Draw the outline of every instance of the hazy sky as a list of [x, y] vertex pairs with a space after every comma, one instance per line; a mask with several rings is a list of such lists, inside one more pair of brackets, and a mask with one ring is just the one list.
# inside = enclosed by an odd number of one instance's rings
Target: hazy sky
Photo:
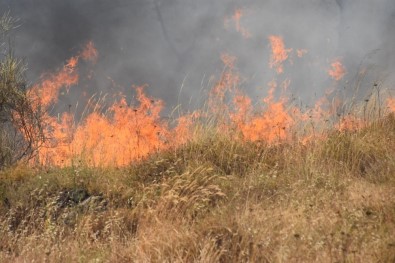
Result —
[[[10, 11], [12, 16], [19, 18], [19, 26], [14, 32], [12, 38], [16, 45], [15, 53], [26, 59], [29, 68], [27, 75], [31, 82], [36, 82], [42, 73], [54, 71], [63, 65], [65, 60], [78, 52], [87, 41], [93, 40], [99, 52], [99, 59], [96, 65], [88, 67], [95, 72], [91, 81], [83, 81], [60, 100], [64, 105], [71, 104], [80, 97], [82, 90], [92, 93], [101, 91], [108, 93], [119, 91], [129, 92], [131, 85], [149, 84], [147, 92], [153, 96], [164, 99], [168, 105], [173, 106], [177, 103], [181, 86], [184, 82], [180, 100], [186, 105], [190, 96], [197, 97], [202, 87], [206, 85], [210, 76], [221, 72], [220, 54], [226, 52], [238, 57], [238, 68], [247, 80], [242, 89], [252, 96], [264, 96], [267, 82], [274, 78], [281, 81], [287, 78], [291, 80], [291, 90], [296, 97], [309, 99], [334, 84], [327, 74], [330, 63], [336, 58], [341, 58], [347, 70], [346, 78], [339, 84], [351, 89], [358, 72], [362, 67], [370, 70], [370, 77], [365, 81], [367, 87], [376, 79], [386, 80], [387, 85], [392, 85], [395, 62], [395, 0], [245, 0], [241, 1], [219, 0], [30, 0], [0, 0], [0, 12]], [[302, 58], [297, 58], [294, 51], [290, 61], [285, 63], [285, 72], [279, 76], [268, 65], [270, 54], [269, 35], [279, 35], [283, 37], [287, 48], [305, 49], [309, 52]], [[251, 35], [247, 40], [241, 32], [237, 32], [232, 17], [239, 7], [244, 11], [239, 25]]]

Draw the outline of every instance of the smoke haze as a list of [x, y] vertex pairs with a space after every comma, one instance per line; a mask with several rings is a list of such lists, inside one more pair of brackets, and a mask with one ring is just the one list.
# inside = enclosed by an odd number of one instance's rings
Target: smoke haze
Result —
[[[366, 89], [376, 81], [384, 81], [389, 88], [393, 87], [395, 62], [395, 0], [266, 0], [231, 1], [223, 0], [83, 0], [0, 0], [1, 13], [9, 11], [11, 15], [19, 19], [19, 26], [13, 33], [16, 54], [26, 59], [29, 69], [26, 76], [33, 83], [39, 80], [42, 73], [53, 71], [62, 66], [65, 60], [79, 51], [91, 39], [99, 51], [99, 59], [93, 67], [93, 78], [83, 81], [60, 99], [60, 103], [74, 105], [83, 90], [91, 93], [114, 93], [120, 91], [128, 93], [131, 85], [148, 84], [147, 94], [163, 99], [170, 108], [181, 102], [187, 107], [191, 96], [197, 98], [201, 89], [209, 86], [210, 75], [221, 73], [221, 52], [237, 56], [237, 67], [246, 80], [242, 88], [253, 97], [265, 96], [267, 83], [274, 78], [280, 81], [291, 79], [290, 89], [294, 95], [308, 101], [334, 85], [327, 72], [334, 59], [341, 59], [347, 72], [343, 80], [337, 85], [352, 89], [360, 71], [364, 69], [370, 71], [363, 84]], [[284, 73], [279, 75], [269, 67], [270, 47], [268, 39], [270, 35], [282, 36], [286, 47], [293, 49], [288, 60], [284, 64]], [[308, 51], [301, 59], [295, 54], [298, 49]], [[238, 25], [235, 19], [236, 10], [243, 11]]]

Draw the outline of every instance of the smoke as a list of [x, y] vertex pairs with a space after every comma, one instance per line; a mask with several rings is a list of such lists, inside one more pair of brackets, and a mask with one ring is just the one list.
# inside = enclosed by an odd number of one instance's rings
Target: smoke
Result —
[[[83, 45], [92, 39], [99, 52], [99, 60], [93, 67], [93, 78], [83, 81], [60, 99], [63, 106], [74, 105], [84, 90], [90, 94], [101, 92], [111, 94], [119, 91], [128, 93], [131, 85], [149, 84], [147, 91], [150, 95], [163, 99], [170, 108], [182, 102], [187, 108], [191, 97], [196, 101], [202, 90], [210, 85], [210, 76], [221, 72], [221, 53], [226, 52], [237, 57], [237, 66], [245, 80], [242, 89], [253, 97], [265, 96], [268, 82], [274, 78], [280, 81], [291, 79], [290, 88], [294, 96], [306, 101], [313, 101], [326, 89], [335, 85], [327, 73], [331, 63], [336, 59], [341, 59], [347, 72], [343, 80], [336, 85], [352, 90], [360, 77], [361, 70], [369, 71], [362, 84], [367, 89], [376, 81], [385, 81], [390, 88], [393, 83], [395, 64], [395, 1], [391, 0], [328, 0], [250, 0], [246, 1], [208, 0], [67, 0], [0, 0], [0, 9], [4, 12], [9, 10], [13, 16], [19, 18], [19, 28], [14, 31], [15, 53], [27, 60], [29, 70], [26, 75], [32, 83], [37, 82], [42, 73], [53, 71], [62, 66], [65, 60], [80, 50]], [[268, 39], [270, 35], [281, 35], [287, 48], [293, 49], [289, 59], [284, 64], [284, 73], [279, 75], [269, 67], [270, 47]], [[238, 25], [233, 21], [235, 10], [243, 11]], [[298, 49], [308, 50], [301, 59], [295, 54]]]

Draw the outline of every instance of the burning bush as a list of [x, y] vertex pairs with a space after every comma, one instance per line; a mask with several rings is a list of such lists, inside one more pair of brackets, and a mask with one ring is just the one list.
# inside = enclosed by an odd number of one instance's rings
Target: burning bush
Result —
[[15, 57], [11, 48], [5, 45], [5, 39], [8, 33], [13, 27], [15, 20], [5, 13], [0, 19], [0, 45], [1, 49], [0, 68], [0, 169], [19, 160], [32, 157], [39, 141], [42, 139], [41, 132], [41, 120], [40, 107], [27, 96], [26, 82], [24, 78], [25, 65], [22, 60]]

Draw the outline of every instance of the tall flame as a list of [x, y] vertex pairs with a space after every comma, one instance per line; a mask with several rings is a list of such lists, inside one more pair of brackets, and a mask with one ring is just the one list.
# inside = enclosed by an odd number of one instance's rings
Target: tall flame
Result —
[[80, 57], [85, 60], [89, 60], [93, 61], [97, 59], [97, 51], [94, 46], [93, 42], [89, 42], [81, 53], [78, 55], [70, 58], [66, 63], [59, 71], [54, 74], [50, 74], [42, 77], [43, 79], [40, 83], [34, 86], [27, 92], [30, 97], [35, 97], [37, 102], [38, 100], [41, 107], [48, 108], [51, 104], [55, 104], [57, 102], [60, 90], [65, 87], [70, 87], [77, 84], [79, 79], [78, 73], [76, 72], [76, 68], [78, 65]]
[[30, 97], [36, 97], [40, 103], [42, 107], [46, 108], [52, 104], [57, 102], [60, 89], [64, 87], [69, 87], [78, 83], [78, 75], [75, 71], [75, 67], [77, 66], [78, 62], [78, 57], [73, 57], [68, 60], [66, 65], [60, 70], [57, 73], [46, 76], [44, 80], [39, 84], [34, 86], [30, 89], [28, 93]]
[[275, 68], [278, 74], [282, 74], [284, 70], [283, 66], [283, 62], [287, 60], [288, 58], [288, 54], [293, 50], [291, 49], [286, 49], [284, 43], [283, 38], [279, 36], [272, 35], [268, 37], [271, 45], [272, 52], [269, 64], [270, 68]]
[[277, 87], [277, 83], [273, 81], [269, 83], [270, 88], [267, 96], [263, 100], [265, 107], [258, 113], [254, 114], [251, 103], [251, 99], [243, 95], [239, 95], [234, 98], [234, 103], [236, 107], [236, 112], [231, 117], [232, 120], [243, 135], [243, 139], [253, 141], [265, 141], [270, 144], [282, 141], [288, 138], [290, 134], [289, 131], [293, 125], [294, 121], [285, 108], [286, 99], [284, 98], [277, 101], [274, 100], [274, 92]]
[[73, 158], [86, 161], [89, 165], [98, 166], [108, 166], [112, 165], [119, 166], [130, 164], [133, 160], [137, 160], [142, 158], [149, 154], [165, 148], [167, 143], [166, 139], [169, 133], [167, 126], [161, 119], [159, 114], [163, 106], [163, 102], [159, 100], [154, 100], [146, 96], [143, 91], [143, 87], [136, 87], [138, 106], [128, 105], [124, 98], [115, 103], [107, 110], [106, 114], [95, 111], [90, 114], [84, 119], [82, 123], [75, 124], [72, 116], [68, 113], [63, 114], [60, 123], [53, 118], [48, 132], [52, 144], [39, 150], [39, 162], [45, 164], [69, 165]]
[[331, 63], [331, 67], [328, 71], [328, 73], [334, 80], [338, 81], [342, 79], [346, 73], [346, 70], [342, 63], [340, 59], [336, 59]]
[[[175, 125], [171, 125], [159, 116], [164, 106], [163, 100], [153, 99], [144, 93], [145, 86], [135, 87], [136, 97], [135, 103], [128, 103], [123, 94], [118, 94], [120, 98], [103, 112], [106, 106], [99, 101], [91, 107], [87, 106], [91, 110], [78, 123], [71, 112], [64, 113], [57, 118], [46, 112], [44, 132], [47, 139], [45, 146], [39, 148], [37, 159], [39, 164], [65, 166], [81, 161], [91, 166], [124, 166], [161, 150], [177, 147], [193, 138], [193, 128], [197, 120], [214, 117], [218, 130], [232, 136], [236, 139], [250, 141], [262, 141], [268, 144], [275, 144], [297, 138], [303, 144], [323, 136], [321, 132], [331, 125], [341, 132], [361, 129], [367, 123], [352, 113], [339, 118], [337, 113], [342, 101], [334, 98], [331, 103], [326, 96], [318, 100], [313, 108], [303, 110], [289, 104], [286, 93], [291, 81], [287, 79], [281, 83], [274, 79], [268, 83], [268, 93], [260, 102], [259, 106], [255, 106], [251, 99], [241, 91], [242, 79], [236, 67], [237, 58], [224, 52], [221, 56], [224, 70], [209, 93], [208, 108], [179, 116]], [[34, 86], [29, 90], [28, 94], [39, 101], [42, 108], [47, 109], [56, 102], [61, 88], [69, 88], [79, 82], [78, 68], [80, 58], [95, 63], [99, 55], [93, 43], [89, 42], [79, 54], [70, 58], [58, 72], [44, 76], [41, 83]], [[269, 64], [279, 74], [284, 72], [283, 65], [292, 49], [286, 49], [283, 40], [280, 36], [269, 36], [272, 53]], [[332, 62], [332, 68], [327, 72], [336, 80], [340, 80], [345, 74], [345, 70], [339, 59]], [[391, 98], [386, 101], [390, 111], [395, 112], [395, 100]], [[298, 57], [304, 55], [307, 51], [297, 50]], [[236, 13], [235, 17], [240, 18], [241, 14]]]
[[395, 98], [388, 98], [387, 100], [387, 104], [390, 111], [394, 113], [395, 113]]
[[252, 37], [251, 36], [251, 34], [245, 27], [241, 26], [241, 20], [244, 14], [244, 10], [239, 8], [240, 9], [236, 9], [232, 17], [235, 23], [236, 29], [236, 31], [240, 33], [243, 37], [248, 38]]
[[80, 56], [85, 60], [95, 62], [98, 58], [98, 52], [94, 45], [95, 44], [91, 41], [89, 41], [84, 49], [81, 53]]
[[241, 8], [237, 8], [236, 10], [235, 8], [233, 15], [232, 14], [231, 18], [225, 18], [225, 23], [224, 21], [225, 27], [225, 28], [229, 28], [229, 24], [231, 23], [234, 24], [234, 25], [236, 32], [240, 33], [243, 37], [247, 39], [251, 37], [252, 36], [248, 29], [241, 25], [241, 21], [245, 13], [245, 10]]

